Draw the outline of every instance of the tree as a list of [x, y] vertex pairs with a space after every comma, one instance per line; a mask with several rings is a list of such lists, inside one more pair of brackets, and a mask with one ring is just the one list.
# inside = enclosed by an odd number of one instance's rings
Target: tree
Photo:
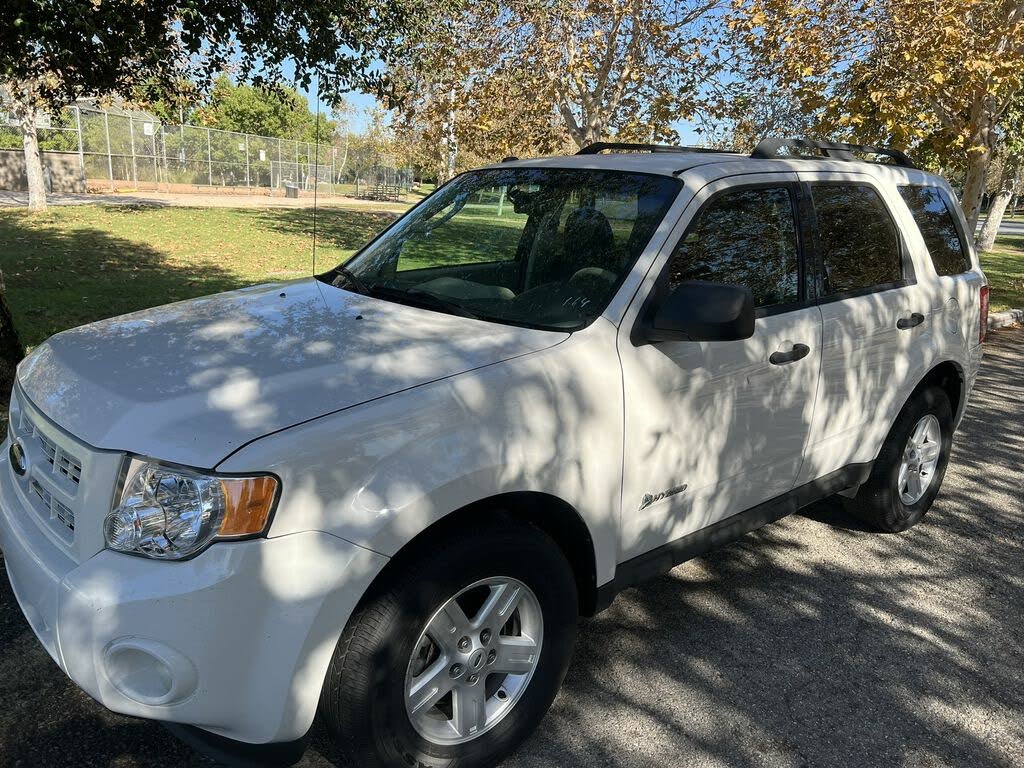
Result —
[[966, 167], [961, 201], [972, 228], [978, 220], [986, 176], [997, 142], [1000, 121], [1024, 83], [1024, 2], [1017, 0], [854, 0], [735, 0], [729, 26], [738, 33], [759, 71], [769, 71], [782, 86], [792, 88], [806, 111], [838, 137], [869, 141], [885, 141], [905, 149], [924, 143], [939, 158], [956, 158]]
[[771, 137], [800, 137], [812, 135], [815, 131], [811, 116], [804, 112], [800, 103], [793, 93], [784, 89], [773, 88], [770, 84], [752, 79], [746, 91], [737, 95], [732, 104], [732, 113], [724, 122], [724, 130], [715, 144], [727, 149], [751, 153], [761, 140]]
[[10, 111], [15, 120], [22, 138], [26, 175], [29, 192], [29, 210], [36, 211], [44, 210], [46, 206], [44, 176], [38, 134], [39, 117], [43, 104], [32, 80], [19, 83], [4, 83], [0, 90], [0, 99], [10, 104]]
[[997, 235], [1006, 211], [1012, 199], [1024, 191], [1024, 156], [1015, 155], [1004, 159], [999, 177], [999, 182], [985, 221], [978, 235], [976, 244], [979, 251], [989, 251], [993, 249]]
[[728, 96], [739, 84], [719, 77], [729, 65], [716, 41], [725, 0], [533, 0], [484, 0], [436, 13], [404, 69], [404, 83], [412, 94], [400, 130], [415, 136], [430, 153], [442, 180], [454, 172], [460, 148], [492, 160], [506, 155], [543, 154], [582, 147], [613, 134], [623, 140], [674, 140], [673, 122], [705, 114], [724, 112]]
[[999, 153], [998, 162], [992, 164], [999, 167], [992, 191], [994, 195], [985, 221], [978, 235], [977, 246], [980, 251], [992, 250], [1006, 211], [1012, 201], [1024, 191], [1024, 93], [1007, 111], [1000, 130]]
[[272, 88], [258, 88], [246, 85], [235, 85], [227, 75], [222, 75], [215, 81], [208, 100], [196, 109], [193, 118], [199, 124], [218, 129], [300, 141], [329, 140], [337, 126], [325, 115], [311, 112], [306, 98], [295, 89], [283, 86]]
[[480, 133], [472, 115], [473, 90], [494, 66], [494, 58], [504, 46], [511, 30], [501, 24], [501, 4], [489, 0], [481, 2], [462, 2], [449, 9], [442, 7], [435, 12], [403, 64], [395, 69], [395, 76], [406, 99], [397, 111], [396, 130], [416, 148], [413, 153], [424, 166], [430, 167], [439, 184], [455, 175], [461, 139], [473, 140], [472, 133]]
[[691, 118], [705, 110], [718, 111], [724, 102], [719, 78], [726, 63], [714, 42], [718, 15], [725, 5], [719, 0], [609, 0], [600, 4], [584, 0], [519, 0], [508, 3], [506, 23], [515, 31], [494, 76], [502, 82], [519, 82], [559, 115], [576, 146], [585, 147], [613, 131], [622, 139], [656, 140], [676, 138], [670, 123]]
[[5, 0], [0, 9], [0, 82], [14, 101], [14, 110], [24, 131], [31, 208], [46, 206], [35, 126], [40, 109], [56, 109], [85, 94], [128, 93], [143, 80], [170, 90], [185, 78], [205, 87], [215, 76], [230, 66], [240, 80], [269, 86], [285, 80], [285, 62], [295, 68], [291, 80], [307, 88], [316, 73], [321, 96], [330, 103], [352, 87], [383, 94], [387, 91], [386, 67], [400, 57], [402, 39], [416, 28], [426, 0], [207, 0], [199, 6], [190, 0], [154, 3], [125, 0]]
[[348, 160], [350, 169], [358, 179], [376, 167], [394, 162], [397, 147], [386, 110], [378, 105], [364, 110], [365, 127], [360, 133], [351, 135], [349, 141]]

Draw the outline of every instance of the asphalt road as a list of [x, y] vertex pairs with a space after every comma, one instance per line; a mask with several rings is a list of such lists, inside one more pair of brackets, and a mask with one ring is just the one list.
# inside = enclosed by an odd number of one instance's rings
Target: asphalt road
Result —
[[1024, 222], [1009, 222], [1003, 221], [1000, 226], [999, 231], [999, 235], [1020, 235], [1024, 234]]
[[[1024, 328], [991, 333], [981, 379], [961, 428], [943, 490], [925, 521], [905, 535], [883, 535], [865, 531], [835, 501], [823, 502], [622, 596], [599, 618], [581, 621], [579, 646], [563, 690], [541, 728], [504, 768], [631, 766], [1024, 766], [1024, 449]], [[206, 765], [155, 725], [109, 714], [66, 680], [32, 636], [3, 577], [0, 589], [0, 767], [109, 766], [149, 768]], [[317, 732], [304, 768], [333, 766], [331, 749]]]

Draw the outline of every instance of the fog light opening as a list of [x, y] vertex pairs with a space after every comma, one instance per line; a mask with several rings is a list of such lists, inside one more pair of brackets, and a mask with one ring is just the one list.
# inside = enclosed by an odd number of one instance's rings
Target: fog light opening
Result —
[[161, 706], [175, 703], [187, 697], [195, 690], [196, 676], [194, 666], [181, 654], [167, 647], [152, 641], [134, 639], [126, 641], [118, 641], [109, 646], [105, 654], [104, 671], [109, 682], [121, 695], [138, 703], [149, 706]]

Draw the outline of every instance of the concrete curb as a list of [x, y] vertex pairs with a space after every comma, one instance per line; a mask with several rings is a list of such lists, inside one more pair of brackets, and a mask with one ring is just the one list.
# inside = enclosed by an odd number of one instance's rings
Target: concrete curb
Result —
[[1024, 323], [1024, 309], [1012, 309], [1006, 311], [990, 313], [988, 317], [988, 329], [990, 330], [1007, 327], [1019, 323]]

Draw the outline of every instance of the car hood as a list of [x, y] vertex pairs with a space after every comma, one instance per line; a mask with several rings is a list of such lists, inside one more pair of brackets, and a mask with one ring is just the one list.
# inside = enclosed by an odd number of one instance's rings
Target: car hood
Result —
[[62, 332], [41, 345], [19, 368], [18, 381], [24, 394], [61, 428], [96, 448], [126, 451], [208, 469], [247, 442], [277, 430], [406, 389], [554, 345], [568, 335], [500, 325], [369, 298], [310, 279], [292, 282], [258, 286], [138, 312]]

